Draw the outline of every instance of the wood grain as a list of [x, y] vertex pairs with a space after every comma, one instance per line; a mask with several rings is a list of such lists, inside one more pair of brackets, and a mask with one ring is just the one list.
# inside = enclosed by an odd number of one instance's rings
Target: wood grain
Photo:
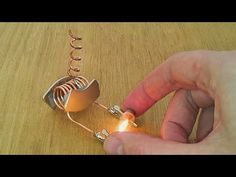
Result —
[[[181, 51], [201, 49], [220, 50], [234, 50], [236, 45], [236, 23], [0, 23], [0, 138], [0, 154], [104, 154], [102, 144], [97, 141], [86, 132], [69, 121], [63, 111], [52, 111], [42, 100], [42, 95], [54, 81], [66, 74], [69, 50], [68, 28], [83, 37], [83, 48], [81, 65], [81, 74], [85, 76], [90, 80], [95, 78], [100, 82], [101, 95], [98, 101], [106, 105], [120, 104], [130, 90], [152, 70], [167, 59], [172, 54]], [[111, 130], [117, 125], [117, 120], [98, 107], [92, 106], [88, 110], [73, 115], [76, 119], [97, 130], [104, 128]], [[168, 96], [159, 102], [136, 122], [140, 125], [139, 131], [143, 131], [158, 136], [161, 124], [170, 96]]]

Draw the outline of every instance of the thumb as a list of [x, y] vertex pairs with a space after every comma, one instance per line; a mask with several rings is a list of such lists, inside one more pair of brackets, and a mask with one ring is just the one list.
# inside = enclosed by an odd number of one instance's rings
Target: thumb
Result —
[[205, 143], [188, 144], [171, 141], [163, 140], [159, 138], [151, 136], [141, 133], [119, 132], [115, 132], [110, 135], [106, 140], [104, 144], [104, 150], [109, 154], [119, 155], [124, 154], [179, 154], [207, 154], [212, 153], [212, 149], [210, 147], [209, 142], [207, 146]]

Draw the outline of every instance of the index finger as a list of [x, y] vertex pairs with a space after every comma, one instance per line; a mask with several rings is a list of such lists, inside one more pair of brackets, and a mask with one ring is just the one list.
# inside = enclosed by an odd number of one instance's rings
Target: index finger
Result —
[[122, 106], [124, 110], [128, 109], [132, 109], [135, 113], [136, 117], [142, 114], [147, 110], [154, 104], [168, 94], [173, 91], [181, 88], [190, 89], [200, 89], [205, 91], [211, 95], [213, 95], [215, 86], [211, 84], [214, 82], [209, 82], [212, 78], [214, 74], [215, 62], [212, 62], [216, 52], [204, 51], [196, 51], [192, 52], [184, 52], [173, 55], [162, 64], [160, 65], [152, 72], [142, 81], [138, 85], [125, 99]]

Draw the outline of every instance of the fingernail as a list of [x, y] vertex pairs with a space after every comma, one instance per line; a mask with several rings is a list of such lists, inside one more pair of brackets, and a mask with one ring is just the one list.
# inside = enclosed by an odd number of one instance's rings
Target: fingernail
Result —
[[109, 153], [109, 154], [120, 155], [124, 153], [123, 150], [123, 145], [121, 141], [117, 138], [113, 136], [113, 137], [108, 138], [105, 142], [104, 147], [105, 151]]

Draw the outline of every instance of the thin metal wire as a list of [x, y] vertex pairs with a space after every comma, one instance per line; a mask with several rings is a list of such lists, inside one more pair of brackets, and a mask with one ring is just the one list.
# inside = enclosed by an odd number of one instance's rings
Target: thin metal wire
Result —
[[109, 108], [104, 105], [95, 101], [94, 104], [96, 104], [96, 105], [101, 107], [107, 110], [109, 110], [107, 109]]
[[[65, 100], [64, 102], [65, 96], [65, 95], [69, 94], [71, 90], [73, 90], [80, 89], [85, 87], [89, 84], [88, 80], [84, 77], [80, 76], [78, 76], [80, 69], [79, 67], [73, 65], [75, 61], [76, 62], [77, 62], [81, 60], [81, 56], [74, 56], [73, 53], [77, 50], [83, 49], [82, 48], [82, 46], [77, 46], [73, 43], [75, 42], [82, 39], [81, 37], [77, 37], [73, 35], [73, 33], [69, 29], [69, 34], [72, 39], [70, 42], [70, 46], [72, 47], [70, 54], [69, 68], [67, 72], [68, 74], [72, 79], [61, 85], [56, 87], [53, 91], [53, 99], [57, 107], [63, 110], [65, 110], [64, 106]], [[70, 116], [70, 112], [66, 112], [68, 118], [74, 123], [85, 129], [87, 131], [93, 134], [101, 141], [104, 141], [104, 137], [102, 136], [100, 132], [95, 132], [84, 125], [76, 121]], [[118, 108], [113, 107], [109, 108], [102, 104], [97, 102], [93, 103], [97, 105], [114, 115], [118, 112], [121, 115], [120, 118], [123, 118], [123, 112]], [[133, 126], [137, 127], [137, 126], [133, 121], [129, 120], [129, 121]], [[108, 133], [103, 133], [103, 135], [108, 135]], [[71, 71], [73, 71], [73, 75], [72, 73]], [[114, 113], [111, 111], [115, 111]]]
[[[78, 50], [82, 49], [82, 46], [77, 46], [73, 43], [75, 42], [82, 39], [81, 37], [77, 37], [73, 35], [73, 33], [69, 29], [69, 34], [72, 39], [70, 42], [70, 46], [72, 47], [70, 54], [69, 68], [67, 72], [69, 76], [64, 83], [60, 85], [56, 82], [57, 86], [54, 88], [55, 83], [52, 88], [51, 86], [49, 92], [48, 90], [46, 97], [47, 96], [51, 98], [48, 98], [43, 100], [46, 100], [50, 106], [54, 108], [55, 105], [59, 108], [60, 109], [65, 111], [65, 100], [67, 95], [73, 90], [83, 89], [83, 88], [87, 87], [89, 83], [87, 79], [86, 78], [82, 76], [78, 76], [80, 69], [79, 67], [74, 66], [75, 62], [77, 62], [81, 60], [81, 56], [75, 56], [74, 53], [77, 49]], [[92, 133], [96, 138], [102, 142], [104, 142], [105, 138], [109, 135], [108, 131], [104, 129], [103, 130], [102, 132], [96, 132], [87, 127], [79, 122], [76, 121], [71, 117], [70, 112], [66, 112], [68, 119], [82, 128], [90, 133]], [[105, 106], [98, 103], [101, 106], [106, 109], [107, 109]], [[51, 103], [51, 99], [53, 99], [54, 104]], [[51, 94], [48, 96], [48, 92]], [[71, 70], [72, 71], [74, 72], [72, 74]], [[64, 79], [63, 77], [61, 80]], [[50, 99], [50, 102], [48, 100]]]
[[88, 81], [85, 77], [81, 76], [79, 76], [70, 80], [64, 84], [56, 87], [53, 91], [53, 99], [57, 107], [63, 110], [64, 110], [64, 96], [68, 94], [71, 90], [82, 88], [87, 86], [89, 82]]
[[70, 120], [76, 124], [83, 128], [89, 132], [93, 134], [95, 134], [95, 132], [82, 124], [78, 122], [73, 119], [71, 118], [73, 117], [71, 117], [69, 112], [67, 112], [67, 115]]
[[[83, 47], [74, 45], [74, 42], [78, 40], [82, 40], [82, 38], [74, 36], [71, 31], [72, 30], [69, 30], [69, 34], [72, 39], [70, 42], [70, 46], [72, 47], [70, 54], [69, 68], [67, 73], [72, 79], [65, 83], [61, 85], [56, 87], [53, 91], [53, 99], [56, 105], [59, 109], [65, 110], [64, 105], [64, 100], [65, 95], [70, 94], [68, 93], [72, 90], [79, 89], [86, 87], [89, 83], [88, 81], [85, 77], [77, 75], [79, 71], [80, 71], [79, 67], [77, 67], [73, 66], [73, 62], [76, 61], [80, 61], [81, 59], [82, 58], [78, 56], [74, 56], [73, 53], [76, 50], [83, 49], [81, 48]], [[78, 125], [83, 128], [89, 132], [94, 134], [94, 131], [90, 129], [84, 125], [72, 119], [69, 112], [67, 112], [67, 117], [74, 123]], [[70, 72], [73, 71], [77, 73], [76, 75], [74, 75]]]
[[[72, 49], [70, 53], [70, 55], [69, 68], [67, 72], [69, 76], [74, 77], [78, 76], [79, 71], [80, 73], [80, 68], [78, 66], [74, 65], [76, 63], [74, 62], [78, 62], [82, 59], [81, 58], [80, 56], [74, 56], [73, 53], [78, 50], [81, 50], [82, 48], [82, 46], [76, 46], [74, 43], [74, 42], [82, 40], [82, 38], [80, 37], [78, 37], [74, 35], [73, 34], [71, 30], [69, 30], [69, 34], [72, 39], [70, 42], [70, 47], [71, 45]], [[73, 74], [72, 72], [73, 70]]]
[[[87, 79], [81, 76], [75, 78], [70, 80], [64, 84], [59, 86], [54, 89], [53, 94], [53, 99], [57, 107], [63, 110], [64, 110], [64, 96], [70, 92], [71, 90], [85, 87], [89, 84], [88, 83]], [[86, 130], [94, 134], [94, 131], [93, 131], [87, 127], [76, 121], [72, 119], [69, 112], [67, 112], [67, 115], [70, 120]]]

